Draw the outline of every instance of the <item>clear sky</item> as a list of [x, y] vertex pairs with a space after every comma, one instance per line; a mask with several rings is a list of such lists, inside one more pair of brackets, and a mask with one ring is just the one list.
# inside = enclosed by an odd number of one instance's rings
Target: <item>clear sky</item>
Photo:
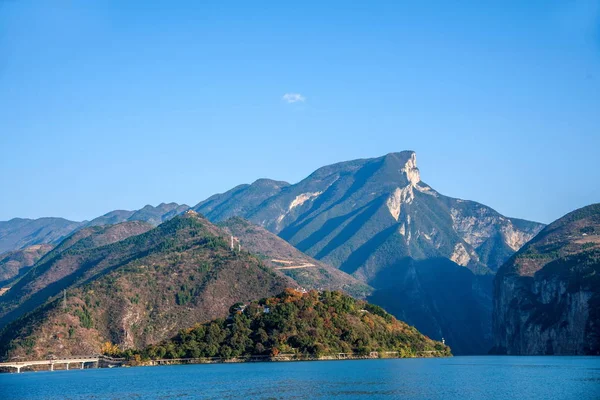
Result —
[[193, 205], [207, 196], [262, 177], [297, 182], [318, 167], [339, 161], [378, 156], [395, 151], [415, 149], [423, 180], [445, 195], [479, 201], [506, 215], [548, 222], [575, 208], [600, 200], [600, 0], [404, 1], [175, 1], [0, 0], [0, 221], [16, 217], [61, 216], [76, 220], [89, 219], [114, 209], [136, 209], [148, 204], [173, 201]]

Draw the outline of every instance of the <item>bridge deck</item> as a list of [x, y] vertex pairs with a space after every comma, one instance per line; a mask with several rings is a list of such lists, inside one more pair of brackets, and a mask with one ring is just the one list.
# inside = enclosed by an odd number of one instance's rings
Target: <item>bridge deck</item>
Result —
[[22, 368], [40, 365], [49, 365], [53, 371], [54, 369], [54, 365], [59, 364], [66, 364], [68, 370], [68, 364], [81, 364], [83, 369], [84, 364], [89, 363], [97, 363], [101, 361], [101, 357], [70, 357], [66, 358], [43, 360], [17, 361], [12, 361], [8, 362], [0, 363], [0, 368], [16, 368], [18, 373]]

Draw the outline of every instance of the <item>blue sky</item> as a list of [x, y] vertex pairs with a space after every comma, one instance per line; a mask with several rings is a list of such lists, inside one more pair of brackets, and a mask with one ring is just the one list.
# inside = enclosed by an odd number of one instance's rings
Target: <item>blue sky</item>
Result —
[[0, 221], [16, 217], [61, 216], [75, 220], [89, 219], [114, 209], [132, 209], [169, 200], [192, 205], [214, 193], [263, 177], [297, 182], [318, 167], [343, 160], [372, 157], [407, 149], [416, 150], [422, 179], [445, 195], [480, 201], [507, 215], [548, 222], [575, 208], [600, 200], [600, 1], [396, 1], [380, 2], [152, 1], [0, 0]]

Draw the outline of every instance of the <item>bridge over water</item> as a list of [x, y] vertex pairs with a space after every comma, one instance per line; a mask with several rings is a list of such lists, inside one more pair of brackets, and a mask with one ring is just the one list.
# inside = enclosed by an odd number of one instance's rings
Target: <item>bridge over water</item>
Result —
[[0, 368], [12, 368], [16, 369], [17, 373], [20, 373], [22, 368], [25, 368], [35, 366], [49, 366], [49, 370], [53, 371], [56, 364], [65, 365], [65, 369], [68, 370], [71, 364], [75, 364], [78, 369], [84, 369], [86, 364], [92, 363], [94, 367], [98, 367], [100, 363], [111, 365], [116, 365], [121, 364], [122, 360], [103, 356], [72, 356], [70, 357], [65, 357], [53, 359], [24, 361], [12, 361], [0, 363]]

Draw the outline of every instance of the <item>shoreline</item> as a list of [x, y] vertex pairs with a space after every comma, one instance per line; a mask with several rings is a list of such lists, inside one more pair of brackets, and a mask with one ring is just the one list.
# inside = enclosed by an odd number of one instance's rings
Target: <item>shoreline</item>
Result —
[[320, 356], [309, 356], [293, 354], [285, 354], [274, 356], [261, 356], [263, 355], [232, 358], [215, 357], [168, 359], [150, 360], [131, 363], [130, 361], [123, 364], [123, 367], [144, 366], [179, 365], [210, 364], [258, 363], [265, 362], [290, 362], [313, 361], [337, 361], [360, 360], [391, 359], [437, 358], [450, 358], [454, 355], [444, 355], [439, 352], [431, 351], [433, 352], [422, 352], [423, 354], [417, 354], [413, 356], [400, 356], [395, 352], [386, 352], [381, 355], [376, 352], [366, 355], [361, 355], [342, 353], [336, 355]]
[[[438, 352], [433, 351], [409, 356], [399, 356], [398, 352], [388, 352], [381, 354], [374, 352], [367, 355], [363, 355], [343, 353], [325, 356], [311, 356], [292, 354], [281, 354], [276, 356], [260, 355], [233, 358], [213, 357], [145, 360], [131, 360], [119, 359], [101, 360], [95, 365], [83, 368], [74, 368], [54, 367], [50, 368], [40, 365], [31, 366], [19, 372], [19, 373], [32, 372], [59, 371], [121, 368], [181, 365], [222, 364], [260, 363], [277, 362], [307, 362], [330, 361], [370, 360], [385, 359], [405, 359], [428, 358], [450, 358], [454, 355], [444, 355]], [[17, 373], [13, 371], [4, 369], [0, 373]]]

